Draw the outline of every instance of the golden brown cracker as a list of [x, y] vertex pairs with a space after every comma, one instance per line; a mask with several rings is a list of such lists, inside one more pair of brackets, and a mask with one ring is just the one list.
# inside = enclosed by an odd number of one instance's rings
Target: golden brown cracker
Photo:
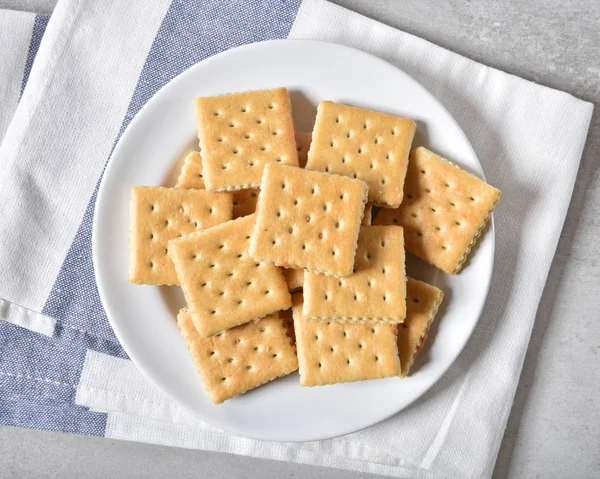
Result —
[[290, 307], [289, 309], [280, 311], [279, 315], [287, 331], [287, 334], [293, 344], [295, 345], [295, 334], [293, 320], [292, 310]]
[[243, 189], [245, 190], [232, 191], [231, 193], [233, 197], [233, 219], [237, 218], [247, 216], [255, 213], [258, 199], [259, 189]]
[[292, 292], [303, 288], [304, 280], [304, 274], [305, 270], [301, 269], [295, 269], [285, 268], [283, 269], [289, 291]]
[[430, 327], [443, 299], [443, 292], [438, 288], [412, 278], [407, 278], [407, 313], [404, 323], [398, 326], [397, 342], [399, 355], [402, 368], [401, 377], [405, 377], [408, 374], [418, 352], [425, 340]]
[[431, 264], [451, 274], [458, 273], [489, 219], [502, 192], [421, 146], [412, 151], [408, 168], [405, 189], [405, 200], [399, 208], [394, 210], [382, 208], [375, 219], [375, 224], [396, 224], [404, 227], [405, 235], [406, 249]]
[[130, 249], [128, 278], [130, 282], [141, 284], [175, 285], [179, 283], [173, 264], [167, 253], [167, 246], [169, 240], [213, 226], [231, 219], [232, 211], [232, 199], [230, 194], [223, 194], [199, 190], [141, 186], [132, 188], [130, 204]]
[[397, 349], [395, 327], [388, 324], [349, 324], [319, 321], [311, 321], [302, 316], [302, 293], [294, 293], [293, 298], [293, 316], [301, 386], [314, 386], [381, 378], [399, 375], [401, 370]]
[[403, 188], [409, 153], [416, 127], [414, 120], [327, 101], [323, 101], [319, 104], [306, 167], [308, 169], [329, 172], [363, 180], [369, 185], [369, 202], [390, 207], [397, 207], [402, 202]]
[[298, 160], [289, 95], [285, 87], [269, 90], [254, 91], [209, 97], [196, 98], [196, 115], [198, 124], [200, 144], [203, 158], [203, 174], [206, 189], [220, 191], [259, 188], [264, 165], [271, 162], [298, 166]]
[[289, 374], [297, 369], [297, 361], [295, 349], [291, 343], [284, 324], [277, 314], [230, 329], [206, 339], [201, 337], [196, 330], [190, 313], [184, 308], [178, 315], [178, 324], [210, 399], [217, 404], [282, 376]]
[[175, 188], [198, 189], [205, 189], [204, 185], [204, 181], [202, 173], [202, 159], [199, 152], [195, 151], [191, 151], [186, 157], [176, 184]]
[[271, 163], [265, 166], [257, 212], [257, 217], [250, 248], [251, 254], [258, 260], [269, 261], [284, 267], [299, 268], [339, 276], [347, 276], [353, 272], [355, 249], [367, 195], [367, 185], [359, 180]]
[[362, 222], [362, 226], [369, 226], [372, 224], [373, 206], [370, 204], [366, 204]]
[[[204, 189], [204, 182], [202, 174], [202, 159], [199, 152], [193, 151], [186, 156], [182, 170], [177, 180], [176, 187], [181, 188]], [[233, 219], [249, 215], [255, 212], [259, 189], [242, 189], [244, 190], [232, 191], [231, 193], [233, 197]]]
[[175, 266], [191, 316], [201, 337], [207, 337], [224, 330], [290, 307], [291, 298], [281, 269], [270, 263], [256, 261], [247, 253], [254, 221], [254, 215], [249, 215], [186, 237], [174, 240], [169, 243], [169, 253]]
[[406, 315], [406, 284], [403, 229], [396, 226], [364, 226], [361, 230], [358, 241], [354, 273], [347, 277], [340, 278], [307, 272], [304, 279], [304, 305], [303, 316], [311, 320], [345, 322], [381, 322], [397, 324], [402, 322]]
[[304, 168], [306, 164], [307, 160], [308, 150], [309, 150], [312, 136], [312, 132], [296, 132], [295, 135], [296, 142], [298, 155], [298, 167]]

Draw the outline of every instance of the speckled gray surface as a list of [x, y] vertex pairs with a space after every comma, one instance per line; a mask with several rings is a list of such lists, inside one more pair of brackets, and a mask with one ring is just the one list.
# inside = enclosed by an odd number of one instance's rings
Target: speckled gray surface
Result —
[[[436, 0], [333, 0], [339, 4], [486, 64], [548, 86], [566, 91], [597, 105], [569, 212], [539, 310], [524, 368], [495, 471], [496, 477], [600, 477], [600, 367], [600, 184], [600, 1], [592, 0], [469, 1], [440, 2]], [[243, 457], [36, 431], [0, 428], [0, 477], [243, 477], [280, 478], [303, 477], [351, 478], [366, 476], [340, 471]], [[0, 0], [0, 7], [50, 13], [55, 0]]]

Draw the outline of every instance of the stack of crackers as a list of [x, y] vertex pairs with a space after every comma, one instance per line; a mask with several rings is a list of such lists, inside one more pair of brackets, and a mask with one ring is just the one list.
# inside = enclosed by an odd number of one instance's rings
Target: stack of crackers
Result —
[[[303, 387], [407, 375], [444, 297], [439, 288], [405, 276], [405, 249], [451, 275], [458, 273], [486, 224], [501, 192], [423, 147], [411, 150], [416, 125], [413, 120], [326, 101], [320, 102], [313, 133], [294, 132], [289, 94], [284, 88], [195, 99], [201, 153], [188, 154], [175, 188], [140, 186], [132, 189], [129, 281], [141, 284], [181, 286], [188, 306], [179, 313], [177, 321], [211, 400], [216, 404], [298, 369]], [[373, 206], [379, 208], [372, 222]]]

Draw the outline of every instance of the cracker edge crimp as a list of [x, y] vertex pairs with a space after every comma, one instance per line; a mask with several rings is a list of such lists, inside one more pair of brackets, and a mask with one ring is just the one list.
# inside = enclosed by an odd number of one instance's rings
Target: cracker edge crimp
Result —
[[499, 202], [502, 194], [502, 191], [476, 176], [470, 173], [449, 160], [425, 148], [419, 147], [427, 150], [427, 151], [464, 173], [477, 179], [485, 183], [498, 191], [498, 197], [489, 210], [487, 214], [483, 219], [467, 247], [463, 255], [450, 273], [455, 275], [459, 273], [475, 245], [482, 234], [490, 219], [496, 206]]
[[[434, 303], [430, 315], [427, 319], [425, 328], [419, 339], [416, 349], [410, 358], [409, 363], [405, 366], [401, 364], [400, 373], [399, 377], [403, 379], [403, 378], [407, 377], [414, 363], [419, 352], [426, 340], [430, 329], [437, 314], [440, 306], [443, 301], [444, 297], [444, 292], [440, 288], [434, 287], [442, 293], [439, 296], [438, 301]], [[416, 281], [426, 284], [429, 286], [433, 286], [416, 279], [410, 278]]]
[[[305, 375], [304, 377], [300, 371], [300, 354], [305, 355], [298, 351], [303, 350], [303, 345], [297, 342], [296, 343], [296, 350], [298, 358], [298, 371], [301, 379], [300, 383], [302, 387], [317, 387], [328, 386], [338, 384], [346, 384], [377, 380], [392, 377], [399, 377], [398, 375], [394, 375], [377, 378], [369, 378], [338, 382], [329, 382], [321, 384], [307, 384], [303, 383]], [[396, 361], [397, 370], [401, 372], [402, 370], [398, 349], [396, 325], [386, 324], [379, 324], [379, 326], [387, 326], [392, 328], [394, 337], [393, 345]], [[303, 302], [303, 295], [301, 292], [297, 292], [292, 295], [292, 312], [298, 306], [298, 302]], [[302, 316], [302, 303], [299, 306], [300, 309], [301, 319], [307, 319]], [[294, 326], [296, 321], [294, 317]]]
[[[342, 323], [351, 324], [366, 324], [370, 323], [385, 324], [389, 324], [393, 326], [403, 323], [406, 318], [406, 305], [405, 307], [405, 315], [403, 319], [380, 317], [369, 317], [365, 318], [345, 317], [339, 317], [333, 318], [314, 315], [310, 316], [304, 316], [307, 320], [315, 322], [330, 322], [344, 324]], [[404, 270], [405, 292], [405, 301], [407, 296], [407, 288], [406, 281], [407, 283], [406, 266], [406, 248], [404, 252], [405, 260], [403, 264]], [[402, 234], [403, 242], [405, 237], [404, 232], [404, 227], [398, 226], [403, 230]], [[356, 255], [356, 248], [355, 253]]]
[[[298, 370], [298, 366], [294, 369], [259, 383], [223, 400], [217, 401], [213, 398], [213, 395], [206, 386], [203, 373], [194, 361], [194, 356], [189, 349], [188, 342], [185, 333], [181, 327], [179, 327], [180, 333], [184, 339], [185, 344], [191, 357], [197, 372], [201, 379], [204, 389], [206, 393], [214, 404], [217, 405], [224, 403], [226, 401], [242, 395], [250, 391], [258, 388], [266, 384], [282, 377], [284, 377]], [[290, 340], [290, 345], [296, 354], [296, 360], [297, 358], [297, 350], [296, 346], [286, 331], [286, 337]], [[179, 325], [179, 315], [183, 312], [187, 312], [187, 307], [180, 310], [177, 316], [178, 327]], [[252, 322], [258, 322], [261, 318], [257, 318]], [[212, 339], [210, 338], [201, 338], [204, 340]], [[250, 323], [244, 323], [243, 325], [235, 326], [238, 327]], [[274, 315], [278, 313], [270, 313]]]
[[[191, 310], [190, 312], [192, 320], [196, 328], [197, 332], [204, 340], [223, 332], [227, 330], [247, 324], [253, 321], [258, 321], [272, 314], [278, 314], [279, 311], [272, 311], [259, 316], [254, 317], [248, 321], [244, 321], [220, 330], [214, 332], [207, 336], [205, 336], [200, 331], [202, 327], [197, 326], [196, 321], [196, 316]], [[199, 231], [197, 231], [185, 236], [174, 238], [168, 241], [168, 253], [171, 257], [170, 248], [170, 244], [186, 240], [205, 233], [206, 229]], [[287, 282], [283, 270], [279, 269], [278, 273], [281, 275], [284, 284], [286, 284], [286, 290], [288, 294], [290, 307], [292, 303], [292, 293], [287, 288]], [[221, 226], [231, 222], [246, 218], [247, 217], [235, 218], [213, 226]], [[188, 293], [186, 295], [186, 287], [183, 283], [179, 285], [184, 293], [184, 297], [187, 298], [193, 296]], [[177, 274], [179, 277], [178, 269], [174, 260], [173, 263]], [[281, 310], [289, 309], [290, 308], [285, 308]], [[189, 305], [187, 307], [189, 311]]]
[[[279, 86], [281, 87], [266, 88], [245, 90], [228, 94], [212, 95], [208, 97], [195, 97], [195, 101], [200, 98], [221, 97], [246, 93], [260, 93], [269, 92], [282, 89], [285, 90], [288, 102], [289, 110], [289, 117], [291, 124], [292, 138], [294, 142], [294, 146], [293, 150], [296, 156], [296, 163], [288, 166], [294, 166], [299, 167], [296, 137], [295, 136], [296, 131], [294, 124], [291, 97], [287, 88], [288, 87]], [[248, 189], [260, 189], [262, 181], [255, 183], [246, 183], [242, 185], [234, 185], [226, 186], [210, 189], [206, 188], [206, 179], [205, 182], [205, 188], [207, 191], [222, 192], [230, 192]], [[201, 148], [204, 139], [199, 131], [197, 136]], [[196, 122], [198, 122], [197, 113], [196, 114]]]

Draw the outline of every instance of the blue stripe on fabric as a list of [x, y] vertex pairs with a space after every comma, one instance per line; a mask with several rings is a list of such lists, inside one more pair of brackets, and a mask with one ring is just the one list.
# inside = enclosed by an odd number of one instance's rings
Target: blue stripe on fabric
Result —
[[102, 353], [126, 358], [125, 352], [119, 344], [89, 336], [80, 331], [58, 326], [54, 337], [48, 337], [0, 320], [0, 425], [28, 427], [103, 436], [106, 421], [105, 414], [88, 412], [85, 408], [75, 405], [75, 396], [87, 350], [93, 349]]
[[0, 398], [0, 425], [6, 426], [21, 427], [97, 436], [103, 437], [106, 428], [107, 414], [93, 412], [84, 407], [76, 406], [72, 404], [47, 404], [25, 400], [12, 401]]
[[123, 348], [118, 341], [114, 341], [94, 336], [82, 330], [75, 329], [64, 324], [58, 323], [54, 332], [55, 337], [67, 341], [73, 342], [81, 345], [88, 349], [113, 356], [128, 359], [128, 356]]
[[[50, 399], [54, 401], [73, 402], [74, 389], [78, 383], [86, 353], [88, 349], [118, 357], [127, 357], [121, 346], [117, 343], [89, 336], [85, 333], [58, 325], [54, 338], [46, 336], [0, 320], [0, 385], [0, 397], [15, 400], [17, 395], [26, 399]], [[12, 383], [16, 387], [8, 387]]]
[[42, 14], [39, 14], [35, 16], [30, 43], [23, 76], [21, 90], [21, 96], [29, 77], [31, 70], [34, 61], [49, 20], [51, 16]]
[[[120, 135], [138, 111], [160, 88], [177, 75], [196, 63], [222, 51], [244, 44], [270, 39], [285, 38], [290, 31], [301, 0], [252, 0], [229, 2], [219, 0], [174, 1], [167, 12], [151, 48], [123, 122]], [[91, 232], [97, 187], [85, 212], [82, 222], [43, 309], [43, 313], [58, 319], [71, 327], [86, 331], [91, 335], [112, 341], [117, 341], [111, 329], [99, 298], [93, 270], [91, 246]]]
[[72, 403], [74, 399], [75, 387], [78, 383], [86, 353], [85, 345], [75, 342], [39, 334], [0, 320], [0, 378], [1, 382], [0, 397], [13, 400], [20, 398], [30, 400], [43, 399], [61, 402]]

